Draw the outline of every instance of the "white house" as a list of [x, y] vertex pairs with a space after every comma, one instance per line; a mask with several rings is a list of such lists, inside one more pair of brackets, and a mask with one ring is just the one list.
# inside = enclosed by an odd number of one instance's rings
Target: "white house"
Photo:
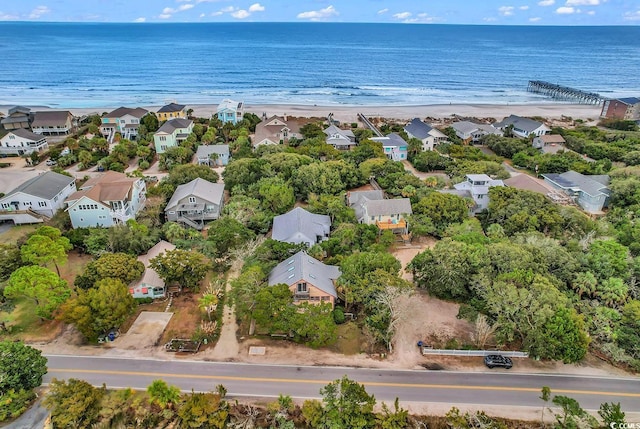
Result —
[[195, 156], [196, 160], [199, 165], [218, 166], [225, 166], [228, 164], [230, 156], [229, 145], [225, 144], [216, 144], [212, 145], [202, 145], [198, 146]]
[[135, 218], [137, 214], [144, 206], [146, 199], [146, 185], [143, 179], [134, 177], [131, 178], [122, 173], [109, 171], [99, 176], [92, 178], [85, 182], [79, 190], [68, 197], [66, 201], [68, 205], [66, 210], [69, 214], [73, 228], [102, 226], [107, 227], [122, 223]]
[[460, 121], [452, 124], [451, 126], [455, 131], [457, 137], [468, 143], [478, 143], [482, 137], [486, 135], [498, 135], [502, 136], [503, 132], [489, 124], [479, 124], [468, 121]]
[[491, 179], [487, 174], [467, 174], [465, 181], [454, 185], [454, 188], [458, 191], [467, 191], [470, 193], [475, 205], [474, 212], [478, 213], [487, 208], [489, 204], [489, 188], [496, 186], [506, 186], [502, 180], [497, 180]]
[[343, 130], [332, 124], [323, 131], [327, 136], [326, 143], [332, 146], [337, 149], [342, 150], [349, 150], [356, 145], [356, 141], [354, 133], [350, 130]]
[[405, 131], [410, 138], [416, 138], [422, 142], [422, 151], [432, 151], [436, 145], [447, 141], [447, 135], [425, 123], [418, 118], [414, 118], [411, 122], [404, 127]]
[[16, 224], [23, 223], [35, 223], [26, 216], [11, 216], [19, 214], [18, 212], [33, 212], [39, 215], [50, 218], [54, 216], [57, 211], [63, 208], [66, 198], [76, 191], [75, 179], [71, 177], [54, 172], [49, 171], [30, 179], [0, 198], [0, 220], [5, 220], [12, 219]]
[[123, 138], [133, 140], [137, 137], [140, 124], [142, 118], [149, 113], [146, 109], [140, 108], [134, 108], [121, 107], [109, 113], [103, 118], [100, 127], [101, 134], [111, 143], [117, 131]]
[[543, 123], [527, 118], [520, 117], [516, 115], [510, 115], [510, 116], [497, 123], [493, 124], [494, 127], [503, 131], [503, 132], [510, 128], [514, 136], [524, 138], [528, 138], [530, 135], [539, 136], [550, 133], [551, 129]]
[[43, 135], [36, 134], [28, 130], [19, 128], [11, 131], [0, 139], [0, 154], [5, 155], [27, 155], [36, 152], [40, 152], [48, 150], [48, 144], [46, 139]]

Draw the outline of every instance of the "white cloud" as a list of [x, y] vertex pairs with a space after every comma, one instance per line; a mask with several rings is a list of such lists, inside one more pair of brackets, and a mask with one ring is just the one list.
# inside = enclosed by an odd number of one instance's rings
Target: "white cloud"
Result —
[[138, 23], [142, 23], [146, 22], [146, 18], [144, 17], [140, 17], [136, 19], [132, 22]]
[[175, 13], [176, 10], [172, 8], [168, 7], [165, 7], [162, 12], [162, 14], [167, 15], [171, 15], [169, 14]]
[[261, 12], [265, 10], [265, 7], [259, 3], [255, 3], [251, 5], [248, 10], [252, 13], [257, 12]]
[[231, 16], [237, 19], [244, 19], [250, 16], [251, 15], [248, 11], [241, 9], [231, 14]]
[[6, 13], [0, 11], [0, 21], [18, 20], [19, 18], [19, 16]]
[[225, 13], [230, 13], [234, 11], [236, 9], [232, 6], [227, 6], [229, 7], [222, 8], [220, 11], [220, 12]]
[[542, 0], [538, 2], [538, 5], [541, 6], [545, 7], [554, 5], [555, 4], [555, 0]]
[[402, 13], [397, 13], [393, 15], [393, 18], [401, 20], [409, 19], [408, 18], [412, 16], [411, 12], [400, 12]]
[[52, 11], [46, 6], [38, 6], [34, 9], [33, 9], [29, 15], [30, 20], [31, 19], [38, 19], [44, 15], [49, 13]]
[[376, 13], [379, 15], [385, 14], [390, 10], [387, 8], [385, 8], [380, 10]]
[[579, 6], [583, 5], [596, 6], [601, 4], [600, 0], [567, 0], [566, 5], [567, 6]]
[[334, 8], [333, 4], [325, 8], [315, 11], [300, 12], [297, 16], [298, 19], [309, 19], [315, 21], [325, 19], [330, 17], [339, 15], [338, 11]]
[[211, 16], [218, 16], [223, 15], [223, 12], [222, 11], [216, 11], [218, 12], [213, 12], [212, 11]]
[[406, 19], [402, 22], [407, 23], [433, 23], [439, 21], [439, 18], [430, 16], [426, 13], [418, 13], [414, 18]]
[[191, 9], [196, 5], [189, 3], [188, 3], [180, 5], [178, 8], [165, 7], [162, 11], [162, 12], [159, 16], [159, 18], [164, 19], [170, 19], [173, 14]]
[[634, 12], [626, 12], [624, 15], [624, 19], [628, 21], [640, 21], [640, 9]]
[[493, 22], [497, 21], [497, 19], [493, 17], [487, 17], [482, 19], [484, 20], [482, 21], [487, 22]]
[[533, 18], [529, 18], [529, 22], [538, 22], [542, 19], [539, 17], [531, 17]]
[[559, 14], [572, 14], [576, 13], [576, 9], [572, 7], [564, 7], [564, 6], [556, 9], [556, 13]]
[[522, 10], [528, 10], [529, 8], [529, 6], [527, 5], [523, 5], [525, 6], [520, 6], [519, 9]]
[[178, 11], [183, 11], [191, 9], [194, 7], [194, 4], [185, 4], [178, 7]]
[[207, 15], [205, 13], [201, 13], [199, 16], [199, 18], [203, 18]]
[[592, 10], [593, 11], [588, 11], [587, 14], [591, 16], [595, 15], [596, 13], [596, 12]]
[[172, 17], [172, 15], [170, 14], [160, 14], [158, 17], [161, 19], [168, 19]]
[[499, 13], [504, 16], [510, 16], [514, 14], [514, 9], [516, 9], [512, 6], [502, 6], [498, 8]]

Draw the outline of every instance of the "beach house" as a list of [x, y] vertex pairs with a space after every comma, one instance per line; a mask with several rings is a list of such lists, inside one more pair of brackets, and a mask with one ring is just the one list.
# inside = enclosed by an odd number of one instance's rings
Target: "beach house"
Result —
[[182, 118], [187, 119], [186, 106], [187, 105], [183, 105], [175, 103], [170, 103], [163, 106], [155, 113], [157, 117], [160, 122], [165, 121], [176, 118]]
[[451, 124], [451, 126], [454, 130], [457, 136], [466, 143], [478, 143], [483, 136], [488, 135], [498, 135], [502, 136], [503, 132], [489, 124], [479, 124], [469, 121], [459, 121]]
[[500, 129], [501, 131], [506, 132], [510, 130], [515, 137], [527, 138], [532, 135], [539, 136], [550, 133], [551, 129], [543, 123], [527, 118], [520, 117], [516, 115], [510, 115], [509, 117], [505, 118], [501, 121], [493, 124], [494, 128]]
[[329, 237], [331, 226], [331, 221], [330, 216], [311, 213], [301, 207], [297, 207], [282, 215], [275, 216], [273, 220], [273, 225], [272, 238], [275, 240], [295, 244], [304, 243], [310, 247], [325, 240]]
[[376, 225], [381, 231], [390, 230], [395, 233], [408, 234], [408, 225], [406, 219], [407, 216], [412, 214], [411, 201], [407, 198], [402, 198], [386, 199], [383, 192], [379, 190], [372, 191], [352, 191], [347, 193], [346, 197], [348, 206], [354, 209], [357, 220], [361, 223], [372, 225]]
[[0, 121], [3, 127], [7, 130], [21, 129], [25, 129], [29, 128], [30, 124], [30, 109], [26, 107], [22, 106], [14, 106], [8, 110], [7, 116]]
[[337, 298], [337, 294], [335, 286], [335, 281], [340, 277], [341, 273], [339, 267], [325, 264], [318, 260], [310, 256], [305, 251], [301, 251], [277, 265], [270, 273], [268, 279], [269, 286], [274, 286], [278, 284], [286, 284], [292, 293], [294, 303], [308, 302], [313, 304], [330, 303], [333, 307]]
[[34, 152], [40, 152], [48, 150], [48, 142], [44, 136], [34, 133], [26, 129], [19, 128], [12, 130], [0, 139], [0, 155], [16, 155], [20, 156], [24, 155], [28, 155]]
[[216, 113], [219, 120], [223, 123], [230, 122], [235, 125], [243, 119], [244, 110], [244, 106], [243, 102], [237, 102], [230, 99], [225, 99], [218, 105]]
[[66, 135], [70, 133], [74, 125], [74, 118], [70, 111], [37, 111], [33, 113], [33, 119], [31, 126], [32, 131], [37, 134], [52, 135]]
[[121, 137], [126, 139], [133, 140], [137, 138], [139, 126], [143, 117], [149, 113], [146, 109], [140, 108], [135, 108], [121, 107], [114, 110], [102, 118], [102, 122], [100, 126], [100, 132], [110, 143], [113, 142], [116, 133], [120, 133]]
[[262, 121], [256, 125], [255, 134], [253, 140], [254, 146], [283, 144], [288, 142], [292, 138], [298, 139], [302, 137], [300, 133], [300, 123], [295, 120], [290, 120], [285, 116], [275, 116], [275, 115], [268, 118], [263, 117]]
[[183, 224], [199, 230], [203, 230], [205, 223], [219, 218], [224, 204], [224, 184], [213, 183], [201, 178], [197, 178], [187, 183], [178, 186], [167, 204], [165, 208], [166, 220], [174, 222], [179, 222]]
[[327, 128], [323, 131], [326, 135], [326, 143], [330, 145], [339, 150], [349, 150], [356, 146], [356, 139], [353, 131], [340, 129], [336, 125], [332, 124]]
[[16, 224], [42, 222], [41, 215], [49, 218], [53, 217], [57, 211], [63, 208], [67, 197], [76, 191], [75, 178], [54, 172], [48, 171], [26, 181], [0, 198], [0, 220], [11, 220]]
[[199, 145], [195, 154], [196, 162], [200, 165], [207, 165], [211, 167], [218, 166], [225, 166], [228, 164], [230, 156], [229, 145], [223, 144], [217, 144], [213, 145]]
[[640, 120], [640, 98], [636, 97], [629, 97], [627, 98], [610, 99], [604, 101], [601, 113], [601, 117], [611, 119], [632, 120], [636, 121]]
[[535, 137], [532, 142], [532, 148], [540, 149], [544, 152], [556, 152], [554, 151], [548, 151], [544, 149], [551, 148], [558, 148], [563, 149], [566, 142], [562, 136], [558, 134], [546, 134]]
[[157, 154], [162, 154], [169, 148], [178, 146], [179, 144], [187, 139], [193, 130], [193, 121], [188, 119], [179, 118], [169, 120], [162, 125], [154, 135], [154, 143]]
[[447, 135], [425, 123], [418, 118], [414, 118], [411, 122], [404, 127], [404, 130], [410, 138], [416, 138], [422, 142], [422, 151], [430, 151], [434, 150], [435, 146], [447, 141]]
[[461, 196], [466, 195], [466, 191], [470, 194], [475, 204], [473, 211], [474, 213], [478, 213], [488, 208], [489, 202], [489, 188], [496, 186], [506, 186], [502, 180], [495, 180], [485, 174], [467, 174], [465, 177], [465, 181], [454, 185], [455, 190], [461, 191]]
[[166, 241], [161, 240], [143, 255], [138, 256], [137, 260], [143, 263], [145, 268], [142, 278], [138, 281], [132, 283], [129, 288], [129, 293], [135, 298], [149, 298], [156, 299], [165, 297], [167, 292], [164, 280], [160, 276], [157, 272], [150, 267], [150, 261], [156, 257], [162, 255], [166, 252], [177, 249], [174, 245]]
[[608, 187], [610, 179], [609, 175], [585, 175], [571, 170], [561, 174], [550, 173], [541, 175], [545, 181], [553, 187], [567, 195], [586, 212], [594, 214], [598, 214], [602, 213], [602, 209], [607, 206], [610, 198], [611, 192]]
[[81, 186], [79, 190], [68, 197], [66, 201], [68, 206], [66, 210], [69, 214], [73, 228], [90, 227], [108, 227], [118, 224], [124, 223], [130, 219], [135, 219], [136, 215], [144, 206], [146, 199], [146, 185], [143, 179], [135, 177], [128, 177], [122, 173], [110, 171], [91, 178]]
[[408, 145], [406, 141], [399, 135], [395, 133], [391, 133], [384, 137], [372, 137], [371, 140], [379, 142], [382, 144], [385, 155], [390, 159], [394, 161], [402, 161], [407, 159], [408, 151]]

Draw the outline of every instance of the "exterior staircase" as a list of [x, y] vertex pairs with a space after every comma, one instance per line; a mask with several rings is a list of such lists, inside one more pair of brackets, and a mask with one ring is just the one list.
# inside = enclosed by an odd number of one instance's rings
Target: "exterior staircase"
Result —
[[181, 222], [195, 229], [200, 230], [204, 227], [202, 225], [197, 223], [186, 217], [182, 216], [180, 216], [176, 221]]

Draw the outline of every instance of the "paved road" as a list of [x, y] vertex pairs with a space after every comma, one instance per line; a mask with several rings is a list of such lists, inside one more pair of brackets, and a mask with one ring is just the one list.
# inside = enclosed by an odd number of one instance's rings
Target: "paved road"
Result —
[[640, 412], [640, 379], [565, 376], [510, 373], [506, 370], [495, 370], [477, 373], [434, 371], [389, 370], [334, 367], [287, 366], [193, 361], [174, 361], [74, 356], [59, 356], [49, 355], [49, 373], [45, 378], [45, 383], [54, 378], [81, 378], [97, 386], [105, 383], [108, 387], [119, 388], [129, 387], [144, 389], [155, 379], [162, 379], [187, 391], [211, 391], [219, 384], [223, 384], [231, 396], [276, 397], [280, 394], [287, 394], [297, 398], [318, 398], [321, 387], [345, 375], [361, 383], [380, 401], [391, 402], [398, 396], [401, 401], [514, 406], [541, 406], [540, 392], [541, 386], [549, 386], [553, 394], [574, 397], [585, 409], [597, 409], [602, 402], [620, 402], [624, 410], [630, 412]]

